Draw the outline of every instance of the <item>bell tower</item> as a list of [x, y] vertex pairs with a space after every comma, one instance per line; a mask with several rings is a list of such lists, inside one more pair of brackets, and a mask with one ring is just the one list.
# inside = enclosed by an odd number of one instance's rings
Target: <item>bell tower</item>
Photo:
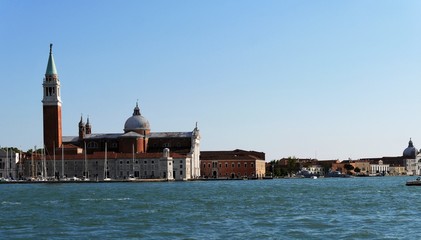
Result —
[[46, 150], [46, 155], [52, 155], [55, 148], [61, 147], [62, 143], [62, 114], [61, 109], [62, 101], [61, 103], [60, 83], [57, 72], [52, 52], [52, 44], [50, 44], [50, 49], [48, 62], [44, 80], [43, 81], [43, 124], [44, 146]]

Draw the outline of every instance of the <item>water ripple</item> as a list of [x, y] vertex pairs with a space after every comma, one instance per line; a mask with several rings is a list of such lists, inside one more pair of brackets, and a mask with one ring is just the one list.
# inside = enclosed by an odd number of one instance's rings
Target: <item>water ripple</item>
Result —
[[104, 184], [60, 184], [54, 185], [42, 184], [29, 186], [25, 185], [0, 185], [0, 209], [3, 215], [9, 218], [0, 218], [0, 238], [5, 239], [74, 239], [78, 238], [135, 239], [143, 238], [152, 239], [248, 239], [252, 238], [271, 239], [415, 239], [421, 238], [420, 220], [421, 208], [421, 188], [408, 188], [402, 184], [409, 178], [399, 177], [379, 178], [331, 179], [286, 179], [266, 181], [222, 181], [200, 182], [180, 182], [137, 184], [114, 183]]
[[3, 205], [19, 205], [22, 203], [20, 202], [16, 202], [4, 201], [0, 203]]

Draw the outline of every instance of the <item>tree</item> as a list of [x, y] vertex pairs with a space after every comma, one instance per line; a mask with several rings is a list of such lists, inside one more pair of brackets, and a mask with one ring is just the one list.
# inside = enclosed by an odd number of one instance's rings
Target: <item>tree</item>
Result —
[[280, 164], [280, 160], [273, 160], [269, 162], [269, 166], [268, 171], [273, 174], [273, 177], [280, 177], [287, 176], [288, 174], [287, 170], [287, 166], [281, 166]]
[[274, 170], [276, 170], [276, 166], [277, 162], [276, 160], [273, 160], [269, 162], [270, 166], [270, 169], [272, 177], [274, 177], [276, 175], [276, 171]]
[[21, 150], [15, 147], [2, 147], [1, 149], [5, 151], [11, 151], [11, 150], [16, 153], [21, 152]]
[[350, 164], [345, 164], [344, 167], [347, 171], [348, 174], [352, 174], [351, 173], [350, 171], [354, 170], [354, 166], [353, 166]]
[[287, 172], [289, 176], [292, 176], [292, 174], [298, 172], [300, 167], [299, 168], [299, 163], [297, 163], [297, 161], [295, 157], [289, 157], [287, 163]]
[[278, 174], [275, 176], [287, 176], [288, 174], [287, 170], [284, 168], [280, 168], [276, 170], [276, 174]]
[[361, 169], [357, 167], [354, 169], [354, 172], [359, 173], [361, 172]]
[[41, 147], [40, 149], [36, 149], [36, 151], [35, 151], [32, 149], [27, 150], [27, 152], [25, 153], [30, 154], [34, 153], [37, 154], [42, 154], [43, 150]]

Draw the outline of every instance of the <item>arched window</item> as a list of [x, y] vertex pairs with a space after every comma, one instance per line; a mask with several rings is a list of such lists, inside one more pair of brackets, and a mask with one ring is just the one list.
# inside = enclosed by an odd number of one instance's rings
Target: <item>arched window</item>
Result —
[[87, 145], [87, 147], [93, 149], [94, 148], [98, 148], [98, 143], [94, 142], [89, 142]]

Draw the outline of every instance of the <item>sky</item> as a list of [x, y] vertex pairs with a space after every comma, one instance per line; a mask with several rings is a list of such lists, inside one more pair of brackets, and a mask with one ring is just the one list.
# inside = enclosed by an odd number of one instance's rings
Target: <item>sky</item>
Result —
[[42, 83], [48, 60], [49, 44], [53, 43], [53, 52], [61, 84], [63, 128], [63, 136], [77, 136], [80, 116], [89, 117], [93, 133], [122, 133], [127, 118], [131, 116], [138, 100], [142, 115], [148, 119], [153, 132], [170, 131], [192, 131], [197, 121], [201, 134], [201, 151], [244, 149], [265, 152], [267, 161], [292, 156], [304, 158], [331, 159], [352, 159], [401, 155], [411, 137], [416, 147], [421, 147], [421, 113], [418, 109], [421, 72], [421, 1], [356, 0], [352, 1], [320, 0], [276, 0], [250, 1], [244, 0], [180, 1], [160, 0], [106, 1], [0, 0], [0, 65], [1, 83], [0, 146], [13, 146], [24, 150], [42, 146]]

